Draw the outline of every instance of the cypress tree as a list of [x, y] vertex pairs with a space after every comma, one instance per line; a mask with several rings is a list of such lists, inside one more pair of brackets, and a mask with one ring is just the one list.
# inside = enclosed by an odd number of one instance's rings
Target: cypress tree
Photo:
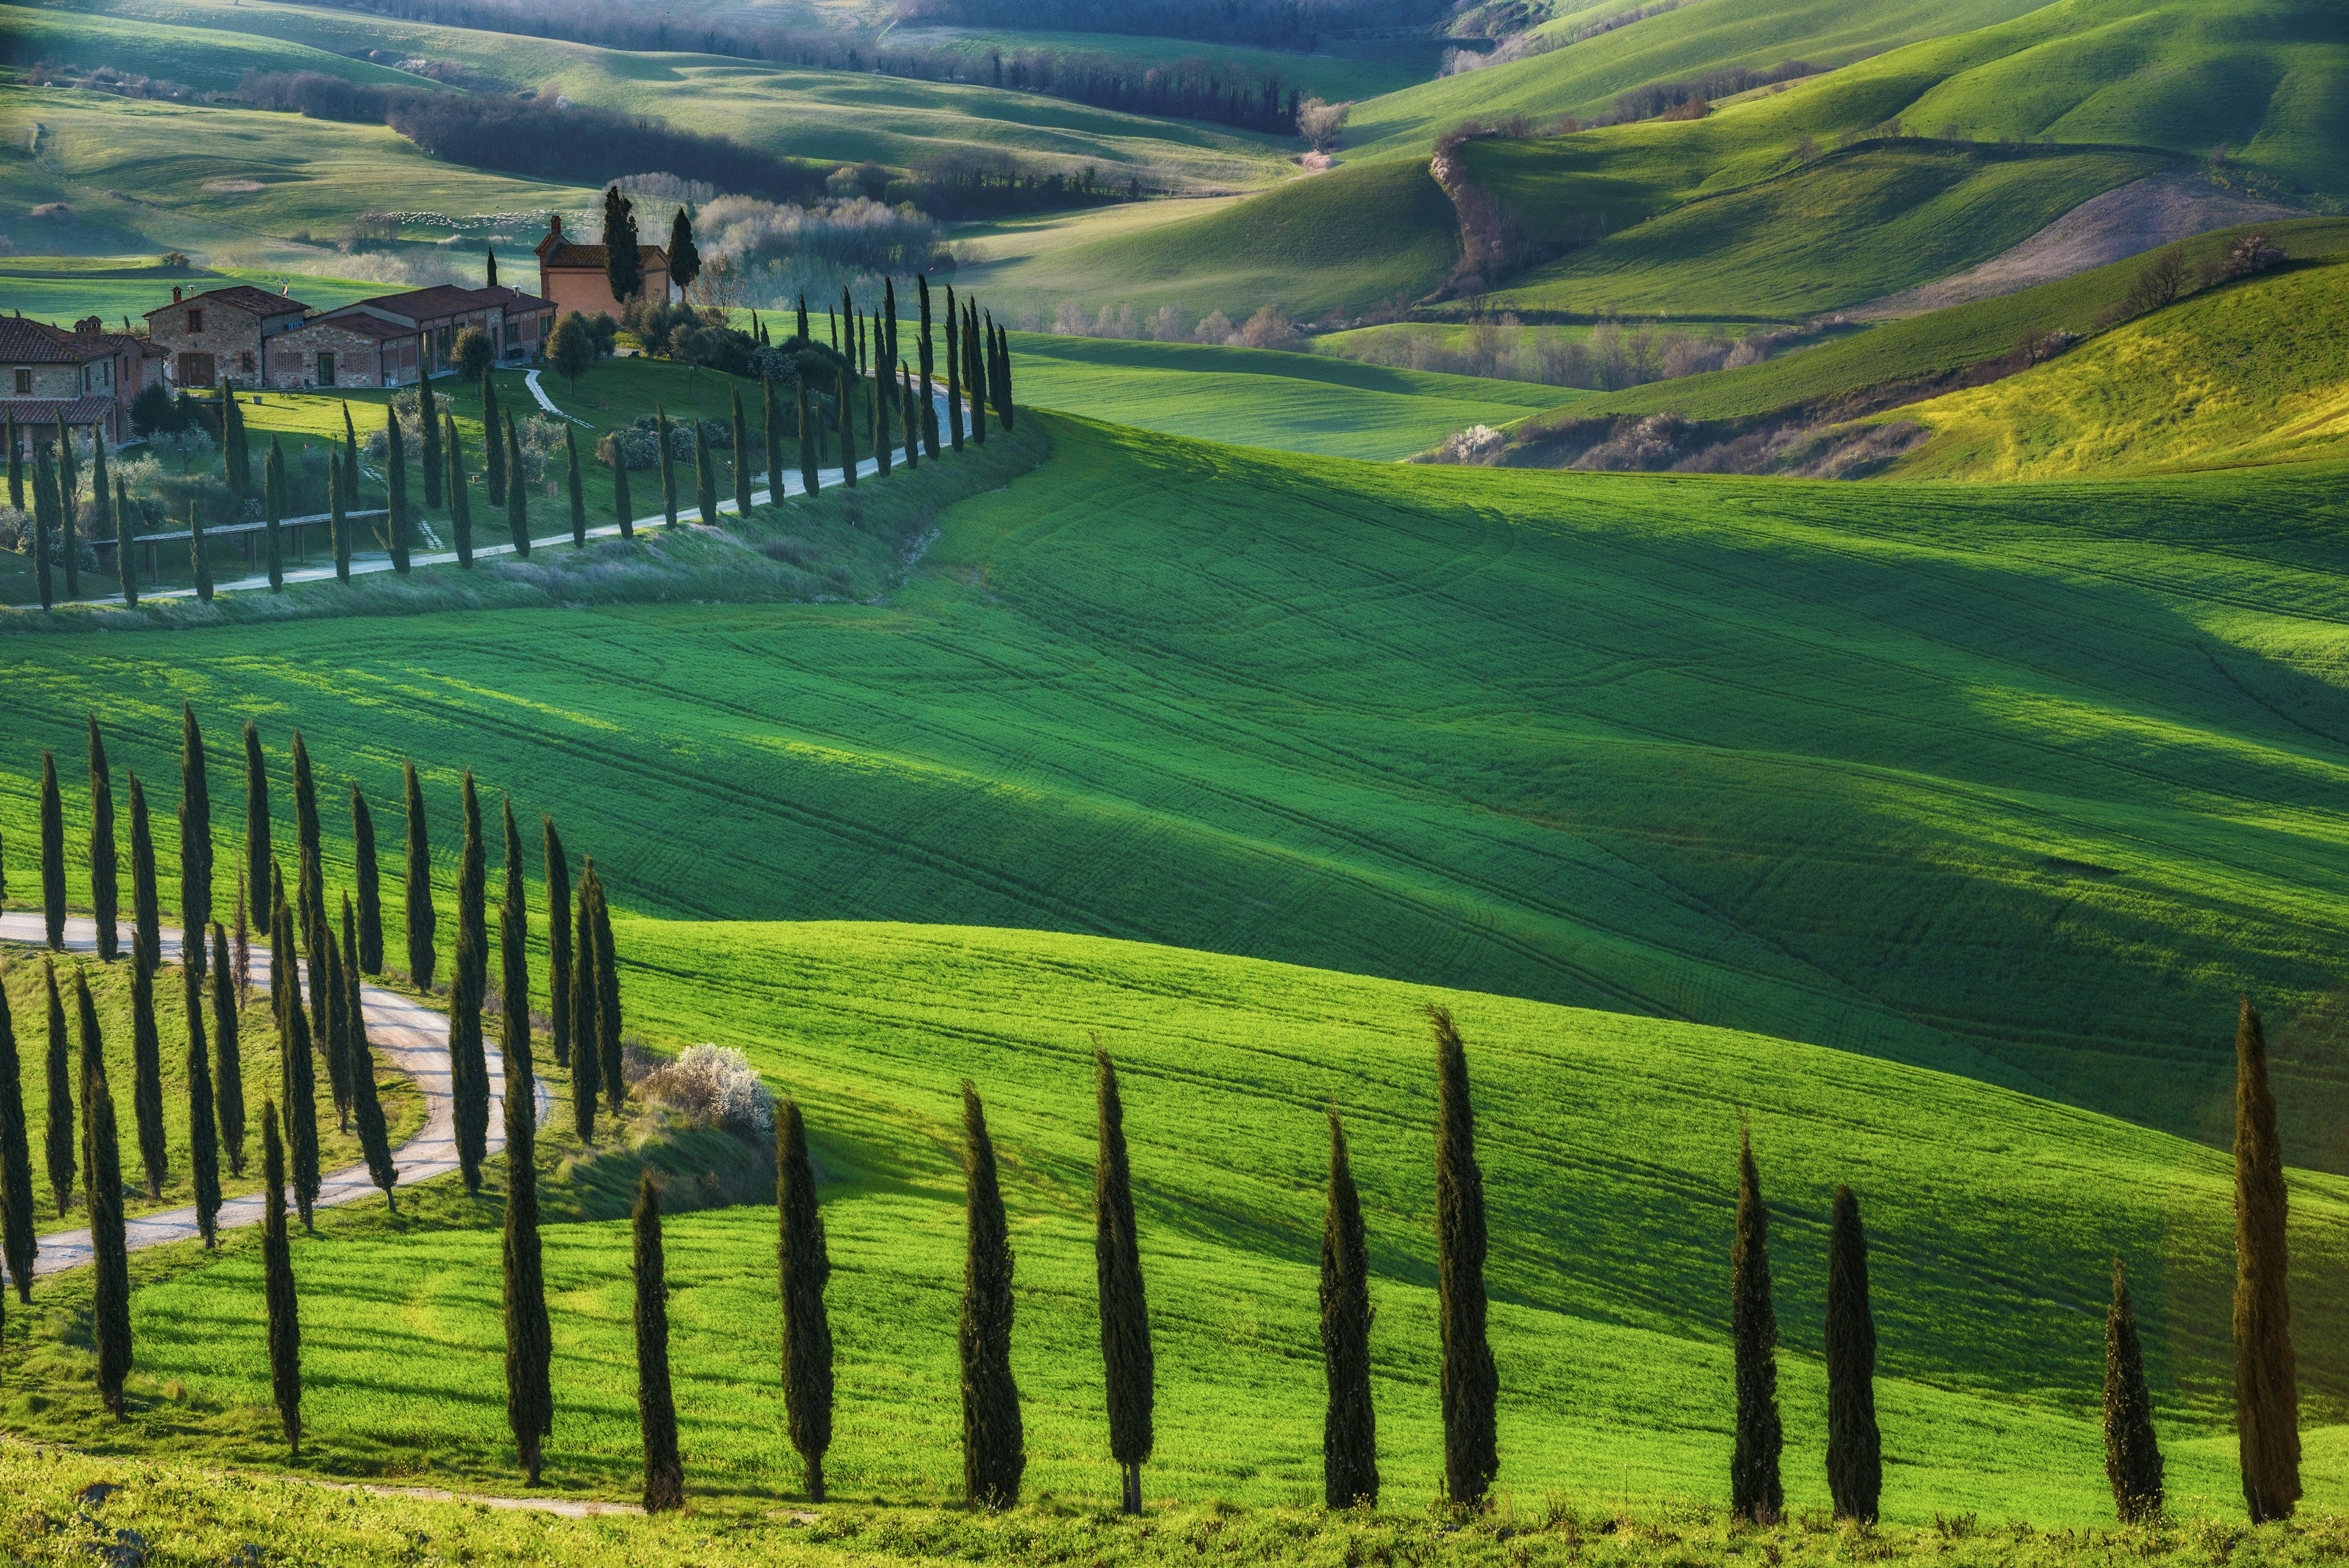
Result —
[[348, 513], [340, 464], [330, 461], [328, 467], [328, 500], [330, 532], [336, 576], [338, 582], [347, 586], [350, 579], [352, 545]]
[[419, 375], [418, 385], [420, 441], [419, 455], [423, 477], [424, 499], [427, 507], [438, 509], [442, 504], [442, 455], [440, 450], [441, 429], [429, 373]]
[[463, 462], [460, 436], [454, 425], [453, 415], [449, 415], [445, 443], [447, 452], [449, 504], [454, 549], [460, 569], [471, 570], [474, 556], [473, 526], [469, 485]]
[[209, 604], [213, 598], [213, 583], [208, 556], [203, 526], [197, 504], [191, 500], [190, 504], [191, 570], [196, 594], [200, 602]]
[[13, 411], [5, 413], [5, 431], [7, 483], [10, 507], [20, 512], [25, 510], [25, 479], [23, 464], [23, 442]]
[[47, 1035], [46, 1062], [47, 1096], [45, 1158], [59, 1218], [68, 1213], [76, 1178], [76, 1116], [72, 1090], [73, 1055], [53, 959], [45, 961]]
[[[204, 1019], [203, 973], [198, 967], [183, 964], [181, 968], [186, 1043], [184, 1072], [187, 1085], [190, 1160], [200, 1234], [207, 1250], [214, 1246], [220, 1199], [218, 1134]], [[200, 932], [194, 941], [201, 950], [202, 940]]]
[[14, 1281], [20, 1302], [29, 1302], [35, 1260], [37, 1250], [27, 1123], [23, 1102], [19, 1051], [5, 989], [0, 989], [0, 1255]]
[[340, 948], [330, 932], [319, 949], [309, 955], [308, 972], [312, 977], [325, 976], [324, 1006], [314, 1012], [316, 1030], [323, 1044], [339, 1130], [349, 1132], [353, 1089], [351, 1084], [347, 983]]
[[830, 1270], [816, 1181], [800, 1107], [787, 1096], [777, 1124], [777, 1202], [779, 1220], [779, 1279], [782, 1317], [781, 1372], [790, 1439], [803, 1461], [805, 1492], [812, 1501], [825, 1499], [823, 1459], [832, 1438], [834, 1388], [833, 1349], [824, 1297]]
[[291, 1266], [285, 1193], [287, 1153], [279, 1134], [279, 1119], [275, 1104], [265, 1099], [263, 1113], [265, 1211], [263, 1243], [268, 1347], [274, 1398], [282, 1430], [293, 1453], [298, 1456], [301, 1434], [300, 1330], [295, 1286]]
[[273, 436], [264, 463], [264, 511], [266, 575], [272, 593], [284, 591], [284, 560], [281, 522], [285, 507], [285, 485], [282, 452], [278, 441]]
[[797, 381], [797, 435], [803, 493], [811, 497], [820, 493], [821, 486], [818, 472], [819, 462], [814, 425], [812, 420], [808, 391], [805, 380]]
[[596, 959], [598, 1047], [602, 1057], [599, 1066], [607, 1110], [616, 1117], [621, 1111], [626, 1092], [621, 1040], [623, 1022], [616, 952], [608, 909], [599, 875], [592, 877]]
[[2235, 1355], [2235, 1402], [2242, 1485], [2252, 1524], [2290, 1518], [2301, 1495], [2295, 1357], [2291, 1336], [2287, 1279], [2287, 1200], [2261, 1021], [2247, 995], [2240, 999], [2237, 1041], [2238, 1072], [2235, 1102], [2235, 1199], [2238, 1274], [2231, 1315]]
[[287, 977], [276, 1008], [281, 1050], [281, 1093], [285, 1102], [283, 1115], [296, 1206], [305, 1229], [312, 1228], [313, 1211], [320, 1183], [316, 1114], [312, 1038], [295, 972], [294, 912], [281, 902], [274, 914], [272, 948], [272, 975], [282, 972]]
[[919, 431], [919, 404], [912, 385], [910, 369], [900, 360], [899, 367], [899, 394], [905, 462], [909, 470], [918, 467], [921, 455]]
[[498, 399], [489, 372], [484, 370], [480, 388], [482, 406], [481, 425], [484, 452], [484, 480], [486, 496], [492, 506], [505, 505], [509, 474], [502, 441], [503, 421]]
[[40, 863], [47, 945], [53, 950], [63, 950], [66, 911], [63, 820], [61, 793], [53, 753], [44, 750], [40, 803]]
[[89, 858], [93, 915], [96, 925], [97, 953], [101, 961], [111, 962], [119, 953], [119, 867], [115, 835], [115, 817], [109, 761], [94, 712], [87, 717], [90, 803]]
[[967, 1078], [963, 1083], [967, 1220], [966, 1276], [958, 1327], [961, 1370], [966, 1495], [974, 1505], [994, 1510], [1017, 1503], [1025, 1460], [1022, 1425], [1009, 1354], [1013, 1322], [1013, 1261], [993, 1149], [976, 1088]]
[[59, 458], [53, 482], [57, 501], [58, 529], [65, 579], [66, 596], [68, 602], [79, 600], [78, 576], [78, 490], [71, 449], [60, 417], [57, 431]]
[[986, 388], [982, 362], [978, 307], [974, 302], [966, 306], [962, 338], [965, 360], [964, 376], [968, 392], [970, 431], [973, 441], [983, 447], [987, 438]]
[[216, 1069], [214, 1094], [220, 1138], [226, 1152], [232, 1175], [242, 1179], [244, 1167], [244, 1103], [242, 1073], [239, 1013], [228, 959], [227, 938], [217, 920], [211, 927], [212, 961], [209, 976]]
[[851, 374], [844, 363], [838, 374], [837, 400], [838, 427], [842, 448], [842, 483], [853, 489], [857, 483], [856, 443], [854, 434]]
[[542, 1438], [552, 1433], [551, 1337], [544, 1294], [535, 1169], [535, 1105], [528, 1009], [527, 924], [521, 844], [509, 798], [503, 805], [504, 889], [501, 915], [502, 1038], [508, 1189], [502, 1245], [508, 1419], [529, 1484], [537, 1485], [542, 1469]]
[[782, 440], [779, 401], [772, 376], [762, 378], [762, 415], [765, 473], [771, 504], [779, 506], [784, 499], [785, 492], [781, 462]]
[[153, 971], [135, 947], [131, 955], [132, 1056], [134, 1075], [134, 1118], [149, 1199], [159, 1199], [161, 1187], [168, 1171], [160, 1074], [160, 1042], [155, 1015]]
[[751, 451], [745, 410], [739, 389], [731, 391], [732, 438], [733, 441], [732, 464], [733, 495], [739, 515], [746, 517], [751, 507]]
[[[303, 950], [310, 961], [306, 971], [313, 1033], [326, 1033], [328, 998], [332, 995], [324, 951], [327, 935], [327, 919], [323, 882], [322, 843], [315, 779], [303, 735], [297, 728], [291, 734], [291, 768], [295, 794], [297, 842], [297, 899], [295, 916]], [[326, 1050], [331, 1075], [336, 1067], [334, 1040], [329, 1033], [318, 1043]], [[335, 1083], [337, 1107], [343, 1102], [342, 1085]]]
[[357, 944], [355, 962], [358, 971], [371, 976], [381, 973], [383, 952], [379, 874], [371, 811], [355, 781], [349, 787], [353, 824]]
[[935, 365], [930, 291], [926, 275], [917, 275], [919, 321], [917, 348], [920, 385], [918, 399], [921, 410], [923, 445], [926, 455], [935, 461], [939, 453], [937, 423], [932, 405], [935, 381]]
[[250, 934], [247, 907], [247, 891], [244, 869], [241, 866], [233, 914], [233, 974], [239, 1005], [251, 1001]]
[[1096, 1045], [1095, 1059], [1098, 1126], [1094, 1208], [1098, 1293], [1112, 1452], [1123, 1472], [1123, 1508], [1130, 1515], [1142, 1511], [1140, 1469], [1154, 1447], [1154, 1365], [1138, 1244], [1122, 1106], [1114, 1068], [1107, 1053]]
[[233, 493], [242, 498], [253, 494], [250, 442], [241, 407], [230, 388], [222, 385], [222, 441], [224, 471]]
[[542, 814], [543, 842], [548, 908], [550, 1051], [557, 1069], [569, 1067], [571, 1033], [569, 1005], [571, 992], [572, 945], [570, 879], [566, 854], [550, 815]]
[[678, 518], [678, 488], [671, 429], [662, 406], [656, 402], [656, 431], [658, 444], [657, 463], [665, 526], [674, 529]]
[[387, 455], [385, 466], [388, 552], [395, 572], [404, 576], [410, 570], [410, 518], [408, 501], [405, 438], [395, 410], [387, 406]]
[[254, 724], [248, 720], [243, 729], [246, 780], [245, 805], [245, 882], [256, 897], [268, 887], [274, 858], [268, 784], [261, 743]]
[[[114, 498], [112, 509], [117, 556], [119, 586], [126, 607], [135, 607], [139, 601], [129, 503], [126, 489]], [[103, 441], [99, 445], [99, 463], [103, 463]], [[101, 486], [100, 496], [108, 493]]]
[[531, 546], [526, 504], [527, 491], [517, 433], [510, 412], [506, 416], [504, 437], [509, 474], [505, 503], [511, 541], [517, 557], [527, 559]]
[[411, 760], [404, 764], [406, 825], [405, 925], [409, 975], [419, 991], [430, 992], [437, 960], [435, 942], [437, 917], [433, 902], [428, 831], [419, 777]]
[[681, 1507], [683, 1479], [668, 1364], [664, 1251], [657, 1194], [650, 1168], [641, 1174], [633, 1209], [634, 1265], [639, 1415], [645, 1461], [642, 1505], [648, 1515]]
[[1012, 386], [1012, 362], [1007, 328], [998, 327], [998, 350], [999, 416], [1006, 431], [1011, 431], [1014, 425], [1014, 400]]
[[885, 478], [891, 473], [893, 442], [890, 431], [891, 378], [885, 363], [875, 363], [870, 379], [872, 393], [872, 411], [870, 422], [873, 434], [877, 477]]
[[611, 462], [613, 472], [615, 518], [623, 540], [632, 540], [634, 526], [626, 464], [623, 454], [616, 442]]
[[951, 286], [947, 286], [945, 317], [946, 354], [947, 379], [947, 417], [951, 447], [959, 453], [964, 448], [964, 435], [961, 402], [961, 366], [958, 311]]
[[343, 914], [342, 969], [345, 989], [344, 1012], [347, 1026], [347, 1047], [354, 1100], [353, 1119], [371, 1179], [386, 1194], [389, 1211], [398, 1213], [394, 1188], [397, 1177], [375, 1077], [375, 1063], [366, 1032], [361, 985], [357, 961], [357, 937], [349, 899], [346, 897]]
[[1881, 1445], [1873, 1391], [1877, 1341], [1870, 1303], [1868, 1245], [1856, 1199], [1847, 1186], [1838, 1186], [1832, 1204], [1826, 1327], [1826, 1355], [1828, 1387], [1827, 1471], [1836, 1518], [1872, 1525], [1878, 1518], [1882, 1476]]
[[883, 307], [876, 319], [876, 342], [879, 346], [874, 360], [876, 371], [882, 371], [897, 361], [896, 340], [898, 313], [893, 277], [885, 276], [885, 296]]
[[450, 1052], [456, 1147], [467, 1192], [478, 1196], [486, 1146], [489, 1094], [481, 1012], [485, 1001], [487, 958], [485, 900], [485, 859], [478, 800], [470, 768], [463, 776], [462, 797], [465, 826], [459, 890], [458, 931], [450, 980]]
[[1380, 1490], [1368, 1339], [1373, 1314], [1369, 1291], [1366, 1236], [1342, 1122], [1333, 1105], [1329, 1114], [1331, 1146], [1329, 1187], [1320, 1258], [1321, 1335], [1328, 1387], [1324, 1448], [1324, 1505], [1333, 1510], [1376, 1504]]
[[574, 548], [585, 548], [587, 527], [581, 470], [575, 438], [575, 427], [567, 422], [564, 426], [565, 447], [566, 492], [570, 522]]
[[140, 959], [151, 969], [160, 967], [160, 898], [150, 820], [141, 781], [134, 770], [129, 775], [129, 811], [132, 846], [131, 850], [134, 956]]
[[1738, 1168], [1739, 1188], [1733, 1260], [1732, 1331], [1736, 1405], [1732, 1480], [1732, 1517], [1759, 1524], [1773, 1524], [1782, 1516], [1784, 1503], [1779, 1465], [1783, 1437], [1776, 1400], [1775, 1349], [1776, 1332], [1767, 1245], [1768, 1214], [1761, 1196], [1749, 1131], [1742, 1131]]
[[2120, 1259], [2113, 1261], [2112, 1298], [2106, 1320], [2103, 1418], [2106, 1467], [2119, 1521], [2124, 1524], [2151, 1524], [2160, 1520], [2165, 1498], [2165, 1465], [2158, 1446], [2133, 1303]]
[[54, 588], [51, 537], [61, 526], [62, 503], [58, 496], [55, 473], [45, 449], [36, 449], [35, 455], [34, 496], [34, 551], [36, 576], [40, 602], [44, 612], [54, 608]]
[[798, 296], [796, 321], [796, 335], [801, 341], [812, 343], [811, 327], [805, 296], [802, 293]]
[[205, 961], [203, 931], [212, 918], [212, 842], [207, 770], [202, 738], [191, 704], [183, 701], [181, 761], [182, 795], [179, 816], [183, 961], [202, 974]]
[[358, 454], [355, 426], [348, 403], [346, 399], [340, 405], [346, 429], [346, 439], [340, 456], [342, 470], [343, 492], [348, 505], [357, 510], [361, 502]]
[[594, 920], [593, 859], [586, 863], [575, 898], [574, 937], [575, 961], [570, 976], [567, 1010], [572, 1041], [572, 1093], [574, 1129], [582, 1143], [593, 1143], [596, 1106], [601, 1091], [601, 1056], [598, 1016], [601, 992], [596, 933]]
[[693, 438], [697, 510], [703, 525], [715, 526], [718, 504], [714, 459], [700, 421], [696, 421]]
[[92, 1337], [98, 1358], [98, 1381], [107, 1408], [119, 1418], [124, 1416], [123, 1386], [134, 1360], [129, 1309], [129, 1287], [116, 1116], [107, 1078], [98, 1020], [83, 970], [75, 970], [75, 990], [78, 1015], [84, 1116], [83, 1135], [85, 1205], [90, 1231], [93, 1262]]
[[74, 511], [78, 508], [80, 486], [77, 462], [73, 452], [68, 431], [60, 410], [55, 427], [56, 446], [57, 450], [60, 492], [66, 505], [67, 524], [72, 525]]
[[1442, 1331], [1441, 1402], [1444, 1433], [1446, 1500], [1456, 1507], [1481, 1506], [1497, 1469], [1496, 1432], [1497, 1374], [1486, 1335], [1486, 1294], [1483, 1278], [1488, 1239], [1481, 1173], [1475, 1153], [1473, 1115], [1464, 1043], [1447, 1009], [1433, 1006], [1428, 1012], [1437, 1049], [1438, 1091], [1436, 1185], [1440, 1323]]

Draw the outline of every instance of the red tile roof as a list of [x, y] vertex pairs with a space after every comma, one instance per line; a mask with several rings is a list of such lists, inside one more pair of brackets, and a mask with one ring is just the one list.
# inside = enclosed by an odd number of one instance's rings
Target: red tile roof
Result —
[[[177, 303], [182, 305], [198, 303], [236, 309], [251, 315], [264, 317], [288, 313], [306, 313], [312, 308], [301, 302], [284, 296], [273, 295], [252, 286], [239, 285], [192, 295]], [[175, 306], [166, 306], [145, 313], [150, 317]]]
[[552, 302], [536, 296], [500, 285], [475, 291], [480, 296], [503, 305], [507, 310], [531, 314], [541, 312], [551, 312], [554, 308]]
[[111, 414], [115, 407], [114, 399], [101, 394], [70, 400], [0, 398], [0, 419], [13, 418], [20, 429], [44, 425], [54, 426], [61, 414], [67, 426], [78, 427], [100, 423]]
[[[582, 244], [564, 240], [540, 253], [545, 266], [560, 269], [573, 268], [603, 271], [607, 267], [607, 248], [602, 244]], [[646, 270], [667, 268], [668, 259], [665, 248], [657, 245], [639, 245], [640, 265]]]
[[40, 322], [16, 317], [0, 318], [0, 363], [79, 364], [111, 357], [115, 350], [107, 335], [77, 334]]

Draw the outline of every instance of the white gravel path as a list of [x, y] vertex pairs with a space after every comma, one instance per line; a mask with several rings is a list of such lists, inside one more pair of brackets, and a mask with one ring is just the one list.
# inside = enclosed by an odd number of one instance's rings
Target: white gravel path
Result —
[[[370, 1051], [412, 1078], [426, 1098], [426, 1127], [393, 1152], [399, 1187], [409, 1187], [459, 1170], [454, 1137], [447, 1015], [409, 999], [364, 982], [360, 992]], [[191, 1205], [128, 1219], [126, 1242], [132, 1251], [198, 1237], [196, 1212]], [[35, 1273], [37, 1278], [91, 1262], [89, 1232], [85, 1229], [40, 1235]], [[317, 1207], [351, 1203], [378, 1194], [363, 1162], [322, 1177]], [[0, 941], [45, 951], [45, 926], [39, 910], [0, 912]], [[502, 1054], [493, 1044], [486, 1049], [492, 1096], [486, 1149], [491, 1156], [503, 1150]], [[264, 1195], [256, 1193], [223, 1200], [216, 1221], [221, 1231], [263, 1221]], [[66, 923], [66, 947], [72, 951], [94, 951], [98, 927], [88, 917], [70, 917]], [[255, 990], [266, 990], [270, 960], [266, 946], [256, 946], [251, 955]], [[552, 1085], [543, 1076], [535, 1081], [538, 1117], [543, 1126], [553, 1111]], [[181, 950], [181, 932], [164, 926], [160, 934], [167, 956]], [[121, 947], [127, 953], [132, 932], [127, 922], [119, 928]], [[118, 1106], [129, 1105], [128, 1088], [118, 1088]], [[321, 1107], [324, 1116], [333, 1116], [330, 1099]]]

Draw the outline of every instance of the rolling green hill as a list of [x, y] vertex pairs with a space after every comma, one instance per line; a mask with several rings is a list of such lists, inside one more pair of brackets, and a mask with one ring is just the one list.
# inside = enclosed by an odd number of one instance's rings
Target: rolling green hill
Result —
[[63, 326], [95, 312], [111, 324], [125, 317], [135, 319], [168, 302], [174, 285], [194, 291], [248, 284], [274, 293], [289, 287], [296, 297], [322, 311], [385, 293], [390, 286], [382, 283], [253, 268], [169, 267], [155, 258], [46, 256], [0, 257], [0, 308]]
[[1252, 446], [1369, 459], [1397, 459], [1425, 450], [1454, 431], [1477, 423], [1503, 424], [1558, 403], [1560, 390], [1542, 385], [1362, 365], [1330, 357], [1238, 348], [1017, 334], [1012, 338], [1020, 401], [1161, 431]]
[[436, 85], [428, 78], [297, 42], [245, 31], [232, 32], [175, 26], [36, 5], [0, 5], [0, 29], [5, 29], [16, 59], [87, 67], [109, 66], [121, 72], [172, 80], [208, 93], [233, 93], [244, 72], [316, 72], [355, 82], [432, 90]]
[[[1058, 452], [1035, 472], [947, 512], [914, 581], [887, 604], [664, 607], [323, 621], [178, 637], [25, 637], [11, 645], [0, 826], [22, 866], [40, 745], [78, 755], [85, 709], [111, 715], [123, 764], [169, 778], [181, 701], [192, 700], [223, 742], [242, 714], [278, 739], [291, 723], [385, 802], [404, 756], [419, 760], [444, 815], [460, 767], [554, 809], [628, 909], [686, 918], [941, 919], [1102, 934], [1749, 1029], [1982, 1078], [2198, 1136], [2222, 1124], [2234, 993], [2249, 986], [2282, 1018], [2338, 984], [2349, 894], [2333, 643], [2349, 495], [2337, 467], [2051, 488], [1873, 487], [1407, 467], [1259, 452], [1030, 414]], [[2297, 1159], [2349, 1167], [2330, 1046], [2287, 1051], [2283, 1100]]]
[[[1267, 1504], [1314, 1495], [1321, 1407], [1313, 1274], [1330, 1100], [1347, 1113], [1378, 1278], [1373, 1353], [1388, 1505], [1415, 1511], [1432, 1498], [1438, 1464], [1430, 1135], [1433, 1095], [1423, 1003], [1449, 1002], [1468, 1041], [1488, 1202], [1503, 1484], [1516, 1497], [1643, 1502], [1717, 1496], [1729, 1447], [1725, 1291], [1738, 1115], [1749, 1115], [1773, 1210], [1792, 1507], [1823, 1507], [1821, 1334], [1826, 1203], [1839, 1181], [1860, 1191], [1871, 1230], [1889, 1517], [1918, 1523], [1952, 1510], [2075, 1525], [2106, 1516], [2095, 1414], [2109, 1253], [2132, 1262], [2180, 1509], [2233, 1513], [2227, 1303], [2231, 1278], [2228, 1155], [1971, 1083], [1782, 1041], [1084, 937], [921, 926], [633, 922], [617, 928], [631, 1017], [657, 1041], [732, 1044], [808, 1110], [824, 1181], [841, 1405], [828, 1476], [836, 1497], [944, 1501], [958, 1481], [954, 1312], [963, 1255], [956, 1082], [978, 1081], [1003, 1165], [1020, 1290], [1015, 1343], [1032, 1490], [1083, 1505], [1107, 1494], [1091, 1238], [1092, 1039], [1119, 1060], [1157, 1347], [1158, 1417], [1151, 1498]], [[511, 1485], [502, 1400], [497, 1231], [379, 1222], [300, 1243], [309, 1463]], [[775, 1396], [772, 1210], [742, 1207], [667, 1221], [673, 1347], [690, 1485], [707, 1494], [797, 1490]], [[138, 1292], [135, 1325], [150, 1385], [183, 1390], [110, 1446], [220, 1441], [224, 1458], [275, 1463], [251, 1251]], [[553, 1486], [626, 1494], [637, 1464], [626, 1226], [608, 1222], [551, 1227], [546, 1262], [555, 1342]], [[2303, 1419], [2319, 1428], [2349, 1404], [2340, 1282], [2349, 1272], [2349, 1183], [2294, 1177]], [[2344, 1496], [2343, 1447], [2315, 1433], [2311, 1503]]]
[[2301, 266], [2215, 289], [2101, 337], [2078, 350], [2006, 380], [1919, 403], [1900, 412], [1935, 433], [1897, 466], [1901, 475], [2013, 481], [2349, 456], [2348, 263]]
[[946, 50], [960, 57], [967, 80], [990, 81], [993, 59], [1025, 54], [1050, 54], [1067, 68], [1116, 72], [1197, 65], [1257, 79], [1278, 78], [1283, 85], [1335, 103], [1367, 99], [1423, 82], [1434, 74], [1434, 40], [1396, 40], [1423, 46], [1407, 53], [1400, 48], [1381, 54], [1360, 47], [1346, 53], [1313, 53], [1181, 38], [1112, 33], [1065, 33], [1034, 29], [1001, 30], [962, 26], [889, 27], [882, 36], [883, 44]]

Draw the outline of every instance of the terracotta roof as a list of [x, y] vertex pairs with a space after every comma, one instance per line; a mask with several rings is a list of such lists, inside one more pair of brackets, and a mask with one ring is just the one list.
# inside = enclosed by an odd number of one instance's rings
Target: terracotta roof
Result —
[[509, 310], [528, 314], [554, 309], [552, 302], [539, 296], [500, 285], [474, 292], [481, 296], [502, 304]]
[[418, 336], [418, 327], [361, 312], [336, 312], [315, 317], [271, 341], [276, 342], [316, 325], [329, 325], [336, 328], [379, 340]]
[[13, 418], [20, 428], [54, 424], [61, 415], [67, 425], [77, 427], [100, 423], [109, 416], [115, 408], [114, 399], [101, 394], [70, 400], [0, 398], [0, 419]]
[[[264, 290], [246, 285], [238, 285], [190, 296], [177, 304], [182, 305], [198, 303], [237, 309], [252, 315], [264, 317], [289, 313], [306, 313], [312, 308], [301, 302], [284, 296], [271, 295]], [[150, 317], [175, 306], [164, 305], [144, 314]]]
[[[605, 271], [607, 265], [607, 248], [602, 244], [581, 244], [565, 240], [541, 253], [544, 265], [553, 268], [574, 268]], [[666, 270], [669, 262], [665, 247], [655, 245], [639, 245], [640, 266], [647, 270], [657, 267]]]
[[115, 350], [105, 335], [77, 334], [43, 323], [17, 317], [0, 318], [0, 362], [22, 364], [30, 363], [78, 364], [112, 356]]

